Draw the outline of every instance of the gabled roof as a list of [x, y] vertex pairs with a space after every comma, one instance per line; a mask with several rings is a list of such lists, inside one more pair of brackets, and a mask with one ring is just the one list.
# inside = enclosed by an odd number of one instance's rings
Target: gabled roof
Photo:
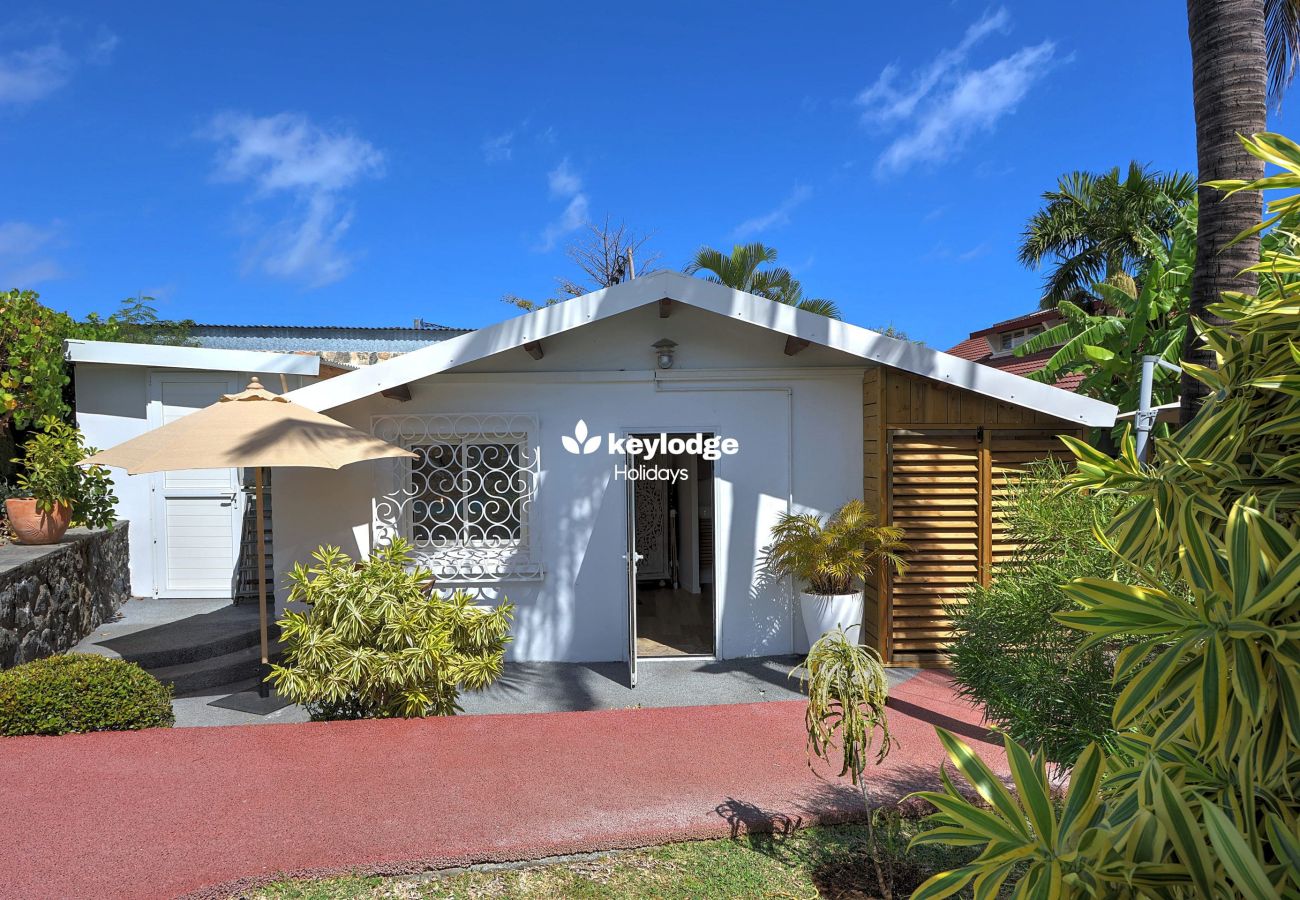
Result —
[[862, 328], [676, 272], [662, 271], [501, 322], [344, 375], [301, 388], [290, 395], [293, 400], [320, 412], [393, 388], [644, 306], [665, 298], [857, 356], [862, 360], [892, 367], [1068, 421], [1099, 427], [1112, 426], [1117, 407]]
[[971, 339], [1001, 332], [1016, 330], [1036, 324], [1059, 320], [1062, 318], [1061, 313], [1054, 308], [1050, 309], [1038, 310], [996, 323], [980, 330], [970, 333]]
[[318, 357], [310, 354], [261, 352], [193, 347], [70, 339], [64, 342], [67, 360], [76, 363], [87, 363], [250, 373], [276, 373], [314, 376], [318, 374], [320, 362]]

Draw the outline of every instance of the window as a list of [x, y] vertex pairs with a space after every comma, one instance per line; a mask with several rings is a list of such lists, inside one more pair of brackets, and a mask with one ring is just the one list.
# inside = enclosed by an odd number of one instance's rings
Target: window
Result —
[[998, 335], [999, 345], [999, 353], [1004, 354], [1009, 353], [1038, 334], [1045, 330], [1041, 324], [1006, 332]]
[[521, 501], [525, 494], [521, 442], [490, 442], [466, 439], [461, 441], [413, 444], [409, 448], [420, 457], [411, 463], [411, 480], [414, 493], [411, 520], [412, 539], [417, 545], [448, 546], [477, 546], [521, 541], [523, 537]]
[[374, 435], [413, 451], [417, 458], [394, 460], [388, 469], [387, 487], [381, 487], [373, 501], [372, 525], [376, 545], [384, 545], [401, 536], [412, 544], [417, 563], [430, 569], [441, 584], [470, 587], [500, 581], [541, 579], [540, 549], [529, 527], [530, 510], [536, 495], [540, 469], [539, 453], [535, 443], [537, 419], [529, 414], [448, 414], [379, 416], [371, 420]]

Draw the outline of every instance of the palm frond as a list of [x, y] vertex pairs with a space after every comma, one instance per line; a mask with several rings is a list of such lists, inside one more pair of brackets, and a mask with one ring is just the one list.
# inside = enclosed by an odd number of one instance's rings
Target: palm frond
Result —
[[798, 308], [837, 320], [842, 318], [841, 312], [835, 302], [829, 299], [821, 298], [801, 299], [795, 304]]
[[1281, 101], [1295, 74], [1300, 50], [1300, 0], [1266, 0], [1265, 5], [1265, 32], [1266, 60], [1268, 75], [1268, 95], [1275, 110], [1280, 109]]

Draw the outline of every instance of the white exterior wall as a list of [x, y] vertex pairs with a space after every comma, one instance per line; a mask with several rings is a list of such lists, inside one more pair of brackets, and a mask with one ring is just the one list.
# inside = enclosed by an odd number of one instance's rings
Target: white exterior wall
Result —
[[[151, 428], [148, 418], [148, 370], [141, 367], [80, 363], [75, 367], [76, 419], [87, 445], [100, 451], [145, 433]], [[150, 596], [153, 592], [152, 525], [150, 475], [127, 476], [124, 470], [113, 468], [110, 472], [117, 498], [117, 517], [130, 522], [129, 538], [131, 588], [133, 596]]]
[[[838, 354], [808, 357], [825, 368], [797, 367], [782, 352], [783, 341], [767, 333], [760, 344], [749, 331], [684, 315], [654, 322], [654, 331], [633, 320], [638, 311], [575, 332], [568, 347], [546, 347], [544, 360], [534, 361], [521, 352], [474, 365], [495, 371], [447, 373], [415, 383], [408, 403], [375, 396], [326, 412], [346, 423], [370, 431], [372, 416], [448, 413], [514, 413], [535, 416], [539, 431], [530, 442], [540, 448], [541, 479], [528, 521], [546, 572], [541, 580], [505, 582], [488, 590], [488, 598], [507, 596], [517, 608], [509, 657], [523, 660], [604, 661], [627, 659], [626, 482], [613, 479], [614, 466], [624, 461], [605, 452], [576, 457], [563, 450], [561, 440], [583, 418], [593, 433], [711, 432], [740, 441], [740, 452], [715, 462], [715, 557], [719, 656], [725, 658], [789, 653], [807, 649], [788, 583], [769, 584], [758, 559], [779, 514], [788, 510], [829, 513], [849, 499], [862, 496], [862, 365], [844, 366]], [[337, 471], [277, 469], [274, 530], [279, 604], [286, 602], [283, 573], [322, 544], [335, 544], [354, 556], [370, 551], [372, 498], [387, 489], [386, 463], [362, 463]], [[666, 334], [682, 343], [678, 362], [713, 363], [708, 369], [684, 365], [659, 374], [644, 368], [653, 340]], [[589, 352], [603, 362], [617, 358], [637, 360], [640, 371], [565, 371], [563, 366], [582, 362]]]
[[[222, 377], [233, 375], [236, 381], [246, 383], [251, 374], [197, 370], [153, 369], [141, 366], [79, 362], [75, 366], [76, 420], [88, 446], [103, 450], [145, 433], [157, 424], [156, 412], [151, 416], [149, 389], [151, 372], [181, 372]], [[116, 516], [132, 523], [129, 531], [131, 590], [135, 596], [152, 596], [155, 592], [153, 487], [160, 476], [151, 474], [128, 476], [123, 469], [111, 468], [110, 473], [118, 499]], [[279, 374], [259, 375], [268, 390], [279, 393], [282, 388]], [[314, 380], [304, 376], [286, 375], [287, 386], [292, 390]], [[236, 516], [242, 512], [241, 506], [236, 508]]]

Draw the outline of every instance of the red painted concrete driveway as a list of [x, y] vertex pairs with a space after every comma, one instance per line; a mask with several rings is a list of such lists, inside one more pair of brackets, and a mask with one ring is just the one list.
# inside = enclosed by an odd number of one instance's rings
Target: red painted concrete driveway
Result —
[[[861, 812], [856, 793], [833, 778], [822, 780], [807, 769], [800, 702], [774, 702], [750, 705], [168, 730], [0, 740], [0, 839], [4, 860], [0, 897], [29, 898], [222, 896], [280, 873], [327, 873], [359, 868], [388, 873], [648, 844], [843, 819]], [[1006, 768], [999, 746], [985, 742], [973, 708], [954, 699], [944, 675], [924, 672], [893, 690], [891, 726], [900, 745], [870, 779], [882, 796], [897, 796], [931, 782], [943, 755], [932, 730], [935, 723], [963, 732], [1000, 771]]]

